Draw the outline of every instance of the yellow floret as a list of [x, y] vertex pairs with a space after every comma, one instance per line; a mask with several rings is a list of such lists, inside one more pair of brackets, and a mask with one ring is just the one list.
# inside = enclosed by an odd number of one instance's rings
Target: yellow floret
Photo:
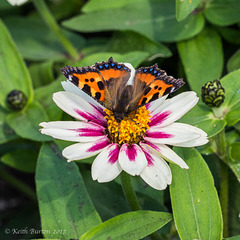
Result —
[[148, 124], [151, 120], [150, 111], [147, 110], [145, 106], [143, 106], [132, 112], [127, 116], [124, 117], [120, 123], [117, 122], [112, 111], [108, 109], [103, 110], [106, 112], [107, 116], [105, 116], [106, 120], [107, 118], [108, 132], [109, 137], [112, 142], [120, 144], [127, 143], [138, 143], [142, 140], [146, 130], [150, 128]]

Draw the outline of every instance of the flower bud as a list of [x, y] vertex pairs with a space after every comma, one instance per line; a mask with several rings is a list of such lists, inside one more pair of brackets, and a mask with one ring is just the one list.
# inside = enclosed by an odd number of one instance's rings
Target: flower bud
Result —
[[220, 80], [214, 80], [213, 82], [211, 81], [207, 82], [201, 89], [202, 97], [203, 102], [210, 107], [218, 107], [224, 102], [225, 96], [225, 91], [223, 87], [221, 85]]
[[23, 109], [27, 102], [27, 98], [25, 94], [22, 91], [18, 90], [14, 90], [10, 92], [7, 96], [7, 103], [9, 108], [13, 110], [19, 110]]

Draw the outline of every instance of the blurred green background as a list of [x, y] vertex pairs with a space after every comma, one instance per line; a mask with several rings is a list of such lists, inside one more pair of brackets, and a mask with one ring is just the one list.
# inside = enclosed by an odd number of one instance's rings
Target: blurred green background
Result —
[[[211, 137], [217, 134], [227, 125], [229, 126], [228, 139], [230, 144], [239, 139], [239, 123], [240, 118], [239, 95], [239, 87], [234, 83], [239, 82], [240, 54], [240, 0], [117, 0], [91, 0], [87, 1], [75, 0], [49, 0], [45, 2], [41, 0], [28, 1], [20, 6], [11, 6], [7, 0], [0, 0], [0, 7], [0, 193], [0, 239], [41, 238], [45, 234], [41, 232], [40, 214], [37, 201], [35, 181], [43, 187], [46, 180], [53, 181], [52, 188], [57, 187], [63, 195], [70, 190], [65, 186], [60, 187], [68, 177], [67, 171], [77, 171], [76, 166], [80, 168], [84, 181], [78, 184], [84, 188], [80, 190], [71, 185], [73, 192], [78, 191], [87, 196], [85, 201], [92, 201], [103, 221], [130, 210], [124, 199], [118, 180], [105, 184], [98, 184], [90, 178], [90, 159], [73, 166], [63, 161], [60, 167], [58, 161], [52, 160], [49, 156], [61, 158], [61, 149], [69, 144], [62, 141], [51, 142], [53, 138], [40, 134], [38, 123], [46, 121], [68, 120], [72, 119], [56, 106], [52, 100], [52, 93], [62, 90], [61, 83], [64, 79], [59, 70], [67, 64], [71, 66], [88, 66], [100, 61], [105, 61], [112, 56], [116, 62], [130, 62], [134, 67], [149, 66], [156, 63], [169, 74], [177, 78], [183, 77], [186, 84], [178, 91], [195, 90], [200, 97], [202, 87], [206, 82], [221, 78], [230, 73], [235, 72], [228, 78], [235, 79], [233, 85], [223, 82], [228, 90], [226, 109], [231, 102], [235, 109], [223, 119], [214, 118], [209, 107], [203, 106], [201, 100], [195, 111], [182, 120], [202, 128]], [[239, 216], [240, 206], [239, 167], [239, 144], [230, 147], [232, 159], [236, 162], [229, 167], [234, 171], [230, 174], [229, 207], [229, 236], [240, 234], [240, 223]], [[171, 207], [168, 190], [159, 192], [147, 188], [137, 177], [134, 186], [145, 209], [171, 211]], [[198, 149], [203, 153], [214, 177], [217, 189], [219, 188], [219, 165], [212, 155], [213, 151], [208, 146]], [[26, 105], [17, 110], [7, 103], [7, 95], [14, 90], [19, 90], [27, 97]], [[179, 239], [176, 232], [170, 234], [170, 223], [160, 230], [163, 239]], [[6, 234], [5, 229], [26, 229], [24, 228], [40, 230], [32, 233]], [[38, 200], [42, 196], [38, 191]], [[63, 205], [59, 201], [59, 209]], [[20, 97], [20, 103], [25, 99]]]

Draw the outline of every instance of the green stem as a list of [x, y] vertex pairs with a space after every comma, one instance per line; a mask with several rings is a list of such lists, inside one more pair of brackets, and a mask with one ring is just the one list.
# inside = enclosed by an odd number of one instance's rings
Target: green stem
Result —
[[[123, 171], [121, 174], [122, 187], [124, 194], [124, 195], [128, 202], [130, 207], [133, 211], [142, 210], [141, 206], [140, 205], [135, 192], [133, 188], [131, 180], [131, 176], [127, 173]], [[157, 234], [159, 233], [155, 232], [149, 235], [152, 240], [161, 240], [161, 237]]]
[[123, 189], [124, 195], [128, 202], [130, 207], [133, 211], [142, 210], [142, 209], [139, 203], [135, 192], [133, 188], [131, 180], [131, 176], [127, 173], [123, 171], [121, 174], [122, 187]]
[[226, 149], [226, 144], [225, 129], [223, 129], [216, 137], [217, 155], [218, 153], [219, 158], [225, 162], [229, 161], [228, 160]]
[[223, 119], [224, 116], [222, 107], [213, 107], [212, 109], [214, 114], [216, 118]]
[[30, 187], [23, 182], [22, 182], [14, 176], [9, 173], [3, 166], [0, 166], [0, 177], [5, 181], [13, 186], [13, 187], [22, 192], [29, 198], [35, 202], [37, 202], [36, 194], [31, 187]]
[[229, 182], [228, 173], [228, 164], [227, 166], [228, 158], [226, 146], [225, 130], [223, 129], [215, 138], [216, 142], [217, 152], [218, 157], [222, 160], [220, 163], [220, 199], [222, 211], [223, 219], [223, 235], [224, 237], [228, 237], [228, 184], [229, 186], [228, 180]]
[[38, 12], [46, 23], [50, 28], [56, 35], [63, 46], [67, 51], [71, 57], [72, 58], [76, 60], [79, 58], [78, 52], [77, 51], [71, 43], [65, 36], [62, 32], [55, 19], [48, 8], [44, 0], [33, 0], [33, 3]]
[[220, 162], [220, 200], [222, 209], [223, 221], [223, 237], [228, 237], [228, 167], [224, 162]]

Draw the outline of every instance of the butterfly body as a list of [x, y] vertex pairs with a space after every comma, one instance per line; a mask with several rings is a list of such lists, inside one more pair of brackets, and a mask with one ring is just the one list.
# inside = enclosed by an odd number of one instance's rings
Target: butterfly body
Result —
[[131, 111], [132, 111], [137, 108], [136, 107], [131, 109], [129, 106], [128, 106], [131, 99], [132, 94], [133, 90], [133, 87], [130, 85], [128, 85], [124, 87], [119, 98], [115, 98], [118, 100], [114, 101], [114, 103], [110, 108], [111, 112], [112, 111], [115, 118], [117, 122], [121, 122], [121, 121], [124, 117], [129, 115]]
[[108, 61], [96, 63], [95, 65], [88, 67], [73, 67], [67, 66], [61, 69], [62, 73], [67, 79], [103, 105], [106, 108], [112, 111], [117, 122], [121, 122], [124, 117], [129, 115], [133, 111], [142, 106], [176, 90], [181, 87], [184, 83], [182, 79], [176, 79], [167, 75], [165, 71], [158, 68], [157, 64], [150, 67], [142, 67], [135, 70], [130, 64], [124, 64], [115, 62], [111, 57]]

